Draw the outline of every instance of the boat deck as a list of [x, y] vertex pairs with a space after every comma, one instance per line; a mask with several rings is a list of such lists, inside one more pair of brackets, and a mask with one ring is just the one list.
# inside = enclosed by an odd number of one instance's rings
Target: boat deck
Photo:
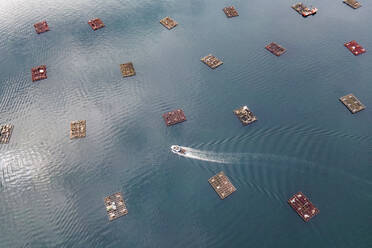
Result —
[[86, 136], [86, 120], [80, 120], [76, 121], [72, 121], [70, 124], [70, 139], [81, 138], [87, 137]]
[[14, 126], [10, 124], [8, 124], [0, 126], [0, 144], [5, 144], [9, 143], [12, 133]]
[[168, 17], [170, 16], [166, 17], [160, 20], [160, 23], [169, 30], [170, 30], [177, 26], [178, 24], [177, 22], [170, 17]]
[[286, 52], [286, 49], [274, 42], [273, 42], [269, 44], [268, 44], [265, 48], [272, 53], [277, 56], [279, 56]]
[[32, 81], [34, 82], [40, 80], [47, 79], [47, 76], [46, 65], [40, 65], [40, 66], [32, 68], [31, 71], [32, 77]]
[[366, 52], [366, 49], [365, 49], [354, 40], [349, 42], [348, 42], [343, 45], [348, 48], [355, 56], [362, 54]]
[[162, 116], [167, 126], [171, 126], [182, 122], [186, 121], [186, 117], [183, 110], [181, 109], [176, 109], [178, 110], [171, 111], [163, 114]]
[[356, 9], [360, 7], [361, 7], [361, 5], [358, 1], [354, 0], [344, 0], [343, 2], [348, 5], [354, 9]]
[[218, 67], [224, 63], [219, 59], [211, 54], [210, 54], [206, 56], [202, 58], [201, 57], [201, 61], [205, 63], [207, 65], [212, 69], [214, 69]]
[[110, 221], [112, 221], [118, 218], [128, 214], [128, 211], [123, 198], [122, 194], [119, 192], [109, 196], [104, 199], [105, 204], [107, 213], [108, 216]]
[[319, 213], [319, 211], [308, 199], [302, 192], [298, 192], [298, 193], [292, 196], [288, 201], [290, 205], [298, 214], [305, 222], [307, 222], [312, 218]]
[[46, 21], [44, 21], [34, 24], [34, 27], [37, 34], [39, 34], [49, 31], [49, 29], [48, 25]]
[[339, 99], [349, 110], [352, 114], [353, 114], [365, 109], [366, 108], [353, 94], [349, 94], [345, 96], [344, 96]]
[[88, 23], [95, 32], [97, 30], [104, 27], [105, 26], [101, 19], [97, 18], [95, 19], [89, 20]]
[[244, 106], [240, 108], [233, 111], [234, 113], [241, 122], [243, 125], [247, 125], [252, 123], [256, 121], [257, 121], [257, 117], [253, 114], [247, 106]]
[[223, 10], [227, 17], [230, 18], [239, 16], [238, 12], [237, 11], [234, 6], [231, 6], [223, 8]]
[[120, 69], [123, 76], [124, 77], [128, 77], [136, 75], [136, 73], [132, 62], [131, 62], [124, 64], [120, 64]]
[[224, 199], [236, 191], [236, 190], [235, 186], [231, 183], [227, 176], [221, 171], [216, 175], [210, 178], [208, 181], [213, 188], [220, 197], [222, 199]]

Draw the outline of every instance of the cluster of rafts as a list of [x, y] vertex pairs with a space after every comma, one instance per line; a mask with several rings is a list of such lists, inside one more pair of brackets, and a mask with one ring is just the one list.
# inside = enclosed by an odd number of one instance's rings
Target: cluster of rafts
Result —
[[[289, 199], [288, 202], [304, 221], [307, 221], [320, 212], [308, 199], [302, 192], [298, 192]], [[122, 194], [118, 192], [109, 196], [104, 199], [109, 220], [113, 220], [125, 215], [128, 213]], [[220, 197], [223, 200], [237, 190], [224, 173], [220, 172], [208, 180], [210, 184]], [[166, 125], [171, 126], [186, 121], [186, 117], [182, 109], [175, 109], [177, 110], [167, 112], [162, 115]], [[366, 108], [353, 94], [349, 94], [338, 99], [354, 114]], [[79, 120], [70, 122], [70, 139], [86, 137], [86, 120]], [[244, 126], [250, 124], [258, 120], [247, 106], [243, 106], [233, 111]], [[32, 82], [47, 79], [47, 70], [46, 65], [41, 65], [31, 69]], [[304, 17], [316, 14], [319, 10], [316, 8], [309, 8], [300, 2], [291, 7]], [[10, 124], [0, 126], [0, 143], [5, 144], [9, 142], [14, 126]], [[223, 61], [210, 54], [200, 60], [212, 69], [214, 69], [222, 65]], [[132, 62], [120, 64], [120, 70], [123, 77], [128, 77], [136, 75], [136, 73]], [[354, 55], [360, 55], [367, 51], [355, 41], [351, 41], [344, 44]], [[264, 47], [269, 51], [275, 55], [280, 56], [286, 52], [286, 49], [274, 42], [273, 42]], [[33, 25], [37, 34], [41, 34], [50, 30], [46, 20]], [[176, 27], [179, 24], [169, 16], [159, 21], [165, 27], [170, 30]], [[87, 22], [94, 31], [106, 27], [101, 19], [97, 18]], [[228, 18], [240, 16], [234, 6], [224, 7], [223, 11]], [[181, 155], [186, 155], [188, 150], [177, 145], [172, 145], [171, 152]], [[355, 9], [361, 7], [360, 3], [355, 0], [344, 0], [345, 3]]]

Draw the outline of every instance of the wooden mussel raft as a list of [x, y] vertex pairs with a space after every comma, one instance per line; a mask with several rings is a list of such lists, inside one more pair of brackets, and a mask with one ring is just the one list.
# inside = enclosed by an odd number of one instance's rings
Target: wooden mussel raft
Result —
[[49, 29], [48, 25], [46, 21], [44, 21], [34, 24], [34, 27], [37, 34], [39, 34], [49, 31]]
[[202, 58], [201, 59], [202, 63], [203, 62], [211, 68], [214, 69], [223, 64], [223, 62], [219, 59], [211, 54], [210, 54]]
[[349, 42], [348, 42], [343, 45], [348, 48], [355, 56], [362, 54], [366, 52], [366, 49], [365, 49], [354, 40]]
[[354, 114], [360, 111], [365, 109], [366, 108], [353, 94], [349, 94], [340, 98], [339, 99], [349, 110], [352, 114]]
[[216, 175], [210, 178], [208, 181], [213, 188], [220, 197], [222, 199], [224, 199], [236, 191], [236, 189], [225, 174], [221, 171]]
[[252, 123], [256, 121], [257, 121], [257, 117], [253, 114], [247, 106], [242, 106], [242, 107], [233, 111], [234, 113], [244, 126]]
[[101, 19], [97, 18], [95, 19], [89, 20], [88, 23], [95, 32], [97, 30], [104, 27], [105, 26]]
[[231, 6], [223, 8], [223, 10], [227, 17], [230, 18], [239, 16], [238, 12], [237, 11], [234, 6]]
[[292, 8], [304, 17], [308, 17], [307, 16], [316, 14], [318, 10], [317, 8], [309, 8], [302, 3], [298, 3], [294, 5], [292, 5]]
[[127, 77], [134, 76], [136, 73], [132, 62], [131, 62], [124, 64], [120, 64], [120, 69], [123, 76], [123, 77]]
[[302, 192], [298, 192], [298, 193], [292, 196], [288, 201], [290, 205], [298, 214], [305, 222], [307, 222], [313, 217], [319, 213], [319, 211], [308, 199]]
[[8, 124], [0, 126], [0, 144], [5, 144], [9, 143], [12, 133], [14, 126], [10, 124]]
[[171, 111], [163, 114], [162, 116], [167, 126], [171, 126], [182, 122], [186, 121], [186, 117], [183, 110], [181, 109], [176, 109], [178, 110]]
[[177, 26], [178, 24], [177, 22], [170, 17], [168, 17], [170, 16], [166, 17], [160, 20], [160, 23], [169, 30], [170, 30]]
[[78, 138], [82, 138], [86, 137], [86, 120], [80, 120], [76, 121], [72, 121], [70, 124], [70, 139]]
[[128, 211], [125, 204], [122, 194], [119, 192], [109, 196], [104, 199], [105, 204], [107, 213], [108, 216], [110, 221], [114, 220], [127, 214], [128, 214]]
[[32, 68], [31, 71], [32, 76], [32, 80], [33, 82], [44, 79], [47, 79], [47, 76], [46, 65], [40, 65], [40, 66]]
[[266, 49], [272, 53], [277, 56], [279, 56], [286, 52], [286, 49], [274, 42], [271, 43], [265, 47]]
[[358, 1], [354, 0], [344, 0], [343, 2], [348, 5], [354, 9], [356, 9], [360, 7], [361, 7], [361, 5]]

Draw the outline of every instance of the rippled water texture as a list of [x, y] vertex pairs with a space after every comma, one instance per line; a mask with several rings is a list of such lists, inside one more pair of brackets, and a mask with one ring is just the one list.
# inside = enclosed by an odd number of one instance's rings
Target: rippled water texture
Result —
[[[372, 248], [372, 69], [371, 2], [364, 0], [360, 9], [354, 10], [337, 0], [315, 0], [303, 2], [320, 10], [315, 16], [303, 18], [289, 7], [295, 1], [283, 0], [218, 1], [212, 0], [42, 0], [0, 0], [0, 123], [11, 123], [16, 126], [9, 144], [0, 146], [0, 248], [79, 247], [99, 248], [118, 247], [262, 247]], [[308, 223], [304, 223], [286, 202], [297, 191], [303, 191], [321, 212]], [[122, 192], [129, 211], [128, 215], [112, 222], [108, 222], [103, 197], [118, 191]], [[222, 169], [238, 190], [222, 201], [208, 183], [208, 179]], [[353, 116], [337, 99], [353, 92], [368, 107]], [[231, 110], [247, 104], [259, 119], [254, 124], [243, 127]], [[189, 120], [172, 127], [166, 127], [160, 114], [181, 107]], [[69, 123], [73, 120], [87, 120], [87, 138], [76, 140], [69, 140]], [[42, 64], [47, 64], [48, 79], [32, 83], [30, 68]], [[222, 59], [224, 64], [215, 70], [208, 69], [199, 59], [210, 53]], [[367, 49], [368, 53], [355, 57], [342, 44], [354, 39]], [[133, 61], [137, 76], [122, 79], [118, 64]], [[273, 40], [288, 50], [278, 58], [265, 50], [264, 46]], [[169, 146], [176, 143], [193, 150], [192, 157], [184, 157], [171, 153]], [[168, 31], [158, 21], [165, 16], [172, 16], [179, 24], [175, 29]], [[51, 31], [40, 35], [35, 34], [33, 24], [43, 20], [48, 22]], [[227, 19], [221, 9], [232, 4], [239, 10], [240, 17]], [[88, 26], [87, 20], [99, 17], [107, 26], [95, 32]]]

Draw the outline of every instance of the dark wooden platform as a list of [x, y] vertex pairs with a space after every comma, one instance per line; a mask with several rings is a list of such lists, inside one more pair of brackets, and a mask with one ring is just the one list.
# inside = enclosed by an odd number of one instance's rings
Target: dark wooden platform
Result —
[[219, 59], [211, 54], [210, 54], [202, 58], [201, 59], [202, 63], [203, 62], [211, 68], [214, 69], [223, 64], [223, 62]]
[[213, 188], [220, 197], [222, 199], [226, 198], [234, 192], [236, 191], [236, 189], [232, 184], [226, 175], [221, 171], [216, 175], [210, 178], [208, 181]]
[[247, 125], [252, 123], [256, 121], [257, 121], [257, 117], [253, 114], [247, 106], [244, 106], [240, 108], [233, 111], [234, 113], [241, 122], [243, 125]]
[[178, 25], [178, 23], [174, 20], [168, 16], [169, 17], [166, 17], [160, 20], [160, 23], [169, 30], [172, 29]]
[[340, 98], [339, 99], [349, 110], [352, 114], [353, 114], [365, 109], [366, 108], [353, 94], [349, 94]]
[[35, 67], [31, 69], [32, 79], [33, 82], [44, 79], [47, 79], [47, 76], [46, 65], [40, 65], [42, 66]]
[[70, 139], [78, 138], [82, 138], [86, 137], [86, 120], [80, 120], [76, 121], [72, 121], [70, 124]]
[[1, 125], [0, 128], [0, 144], [5, 144], [9, 143], [12, 133], [14, 126], [10, 124], [5, 124], [7, 125]]
[[298, 192], [298, 193], [292, 196], [288, 201], [290, 205], [298, 214], [305, 222], [307, 222], [312, 218], [319, 213], [319, 211], [308, 199], [302, 192]]
[[366, 52], [367, 51], [354, 40], [349, 42], [348, 42], [343, 45], [348, 48], [355, 56], [362, 54]]
[[354, 0], [344, 0], [343, 2], [348, 5], [354, 9], [356, 9], [362, 6], [358, 1]]
[[171, 111], [163, 114], [162, 116], [167, 126], [171, 126], [182, 122], [186, 121], [186, 117], [183, 110], [181, 109], [176, 109], [178, 110]]
[[274, 42], [271, 43], [265, 47], [266, 49], [272, 53], [277, 56], [279, 56], [286, 52], [286, 49]]
[[231, 6], [223, 8], [223, 10], [227, 17], [230, 18], [239, 16], [238, 12], [237, 11], [234, 6]]
[[122, 194], [119, 192], [109, 196], [104, 199], [105, 204], [107, 213], [108, 216], [110, 221], [114, 220], [127, 214], [128, 214], [128, 211], [125, 204]]
[[104, 27], [105, 26], [101, 19], [97, 18], [95, 19], [89, 20], [88, 23], [95, 32], [97, 30]]
[[34, 27], [37, 34], [39, 34], [49, 31], [49, 29], [48, 25], [46, 21], [44, 21], [34, 24]]
[[123, 76], [123, 77], [127, 77], [134, 76], [136, 73], [132, 62], [131, 62], [124, 64], [120, 64], [120, 69]]

